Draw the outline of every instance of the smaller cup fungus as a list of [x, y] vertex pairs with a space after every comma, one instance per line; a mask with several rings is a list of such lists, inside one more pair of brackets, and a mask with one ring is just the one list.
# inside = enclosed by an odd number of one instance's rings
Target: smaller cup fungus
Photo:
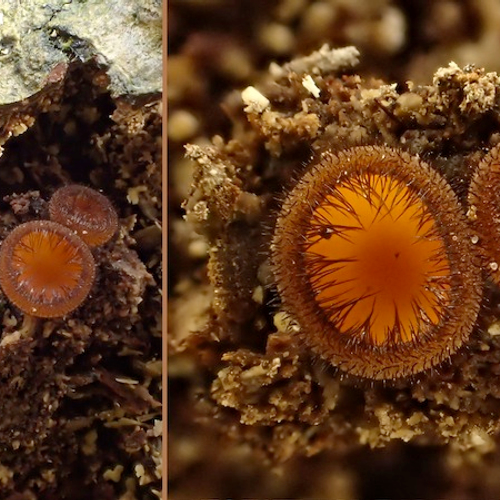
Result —
[[118, 216], [110, 201], [104, 195], [93, 189], [80, 185], [68, 185], [58, 189], [53, 195], [49, 203], [50, 219], [66, 226], [72, 230], [86, 243], [92, 247], [101, 245], [109, 241], [117, 231], [118, 225]]
[[470, 185], [468, 197], [469, 209], [467, 214], [472, 226], [476, 232], [477, 246], [483, 260], [484, 267], [497, 285], [500, 285], [500, 248], [499, 244], [500, 232], [500, 144], [489, 151], [477, 167]]
[[80, 305], [88, 295], [93, 284], [95, 273], [95, 263], [89, 247], [70, 229], [53, 221], [35, 220], [20, 225], [11, 231], [0, 246], [0, 285], [8, 299], [26, 314], [46, 318], [64, 316]]
[[438, 173], [418, 158], [399, 150], [383, 147], [368, 146], [354, 148], [336, 153], [325, 152], [290, 192], [278, 216], [272, 244], [272, 258], [277, 285], [284, 309], [298, 324], [296, 335], [317, 354], [347, 373], [373, 379], [391, 379], [415, 374], [438, 364], [455, 352], [471, 334], [479, 309], [482, 290], [481, 270], [475, 258], [471, 232], [459, 201], [449, 185]]

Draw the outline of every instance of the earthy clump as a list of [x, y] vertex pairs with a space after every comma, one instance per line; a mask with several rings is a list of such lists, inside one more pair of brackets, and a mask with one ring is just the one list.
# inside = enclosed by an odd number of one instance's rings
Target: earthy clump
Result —
[[[359, 446], [383, 447], [396, 440], [454, 445], [464, 451], [475, 446], [466, 435], [488, 435], [499, 426], [494, 408], [499, 390], [495, 375], [500, 357], [497, 332], [496, 289], [480, 278], [483, 273], [477, 234], [467, 226], [467, 193], [475, 165], [479, 163], [485, 148], [498, 144], [490, 116], [498, 110], [498, 99], [480, 91], [497, 83], [497, 74], [451, 65], [437, 71], [432, 82], [421, 86], [409, 82], [403, 89], [344, 69], [359, 58], [355, 50], [322, 50], [292, 66], [275, 67], [268, 83], [241, 93], [241, 100], [227, 100], [226, 111], [239, 119], [231, 141], [215, 138], [211, 146], [189, 145], [186, 152], [194, 162], [193, 184], [185, 206], [187, 220], [205, 240], [209, 256], [208, 283], [182, 279], [174, 291], [184, 300], [174, 302], [170, 345], [181, 356], [193, 355], [190, 371], [203, 365], [204, 381], [200, 410], [238, 442], [248, 443], [275, 464], [332, 449], [353, 453]], [[351, 262], [340, 268], [334, 263], [339, 247], [360, 259], [359, 246], [351, 247], [344, 226], [370, 222], [386, 213], [378, 231], [364, 233], [372, 251], [363, 254], [372, 265], [358, 269]], [[404, 280], [396, 281], [366, 309], [350, 307], [351, 293], [363, 294], [371, 270], [379, 266], [370, 284], [377, 286], [384, 280], [385, 266], [397, 266]], [[187, 303], [192, 306], [194, 333], [182, 325]], [[394, 210], [403, 225], [384, 225]], [[337, 283], [348, 279], [359, 281], [351, 291]], [[372, 308], [378, 308], [378, 320], [367, 324]], [[398, 305], [398, 317], [388, 305], [393, 298]], [[407, 267], [401, 264], [403, 254], [413, 262]], [[386, 252], [388, 244], [397, 246], [397, 252]], [[332, 268], [337, 282], [331, 289]], [[414, 238], [410, 245], [400, 234]]]
[[[61, 227], [49, 220], [48, 198], [60, 185], [80, 183], [102, 191], [119, 213], [122, 223], [114, 238], [106, 245], [93, 248], [91, 257], [95, 263], [94, 287], [79, 307], [63, 318], [36, 319], [15, 307], [3, 293], [0, 298], [0, 373], [2, 380], [0, 395], [3, 419], [0, 425], [0, 497], [5, 498], [71, 498], [76, 499], [157, 498], [161, 496], [161, 315], [159, 287], [161, 280], [161, 248], [157, 240], [133, 238], [153, 225], [159, 225], [160, 186], [161, 114], [157, 95], [135, 102], [110, 97], [105, 68], [92, 64], [71, 63], [40, 94], [12, 106], [2, 107], [0, 190], [0, 239], [5, 250], [9, 247], [9, 235], [24, 227]], [[57, 275], [55, 265], [72, 253], [71, 244], [76, 235], [67, 228], [61, 231], [70, 235], [59, 241], [61, 254], [37, 277], [41, 280]], [[44, 233], [24, 242], [34, 246], [39, 243], [46, 249]], [[142, 177], [129, 174], [129, 164], [142, 169]], [[66, 287], [74, 274], [69, 273], [60, 284]], [[84, 271], [87, 266], [72, 266], [70, 271]], [[20, 257], [29, 257], [23, 246]], [[37, 252], [32, 255], [35, 263], [41, 255]], [[144, 214], [158, 218], [151, 222]]]

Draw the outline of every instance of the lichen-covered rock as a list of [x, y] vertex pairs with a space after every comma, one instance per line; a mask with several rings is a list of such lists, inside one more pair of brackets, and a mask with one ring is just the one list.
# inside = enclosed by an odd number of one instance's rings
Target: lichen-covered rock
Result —
[[3, 68], [0, 74], [0, 105], [18, 102], [42, 90], [47, 82], [54, 78], [54, 69], [70, 62], [75, 58], [81, 61], [88, 61], [94, 58], [102, 66], [108, 68], [111, 94], [115, 97], [122, 95], [137, 96], [161, 92], [162, 59], [161, 0], [139, 2], [135, 0], [113, 1], [92, 0], [84, 2], [68, 2], [64, 0], [54, 0], [45, 3], [29, 0], [21, 3], [8, 0], [0, 6], [0, 60]]

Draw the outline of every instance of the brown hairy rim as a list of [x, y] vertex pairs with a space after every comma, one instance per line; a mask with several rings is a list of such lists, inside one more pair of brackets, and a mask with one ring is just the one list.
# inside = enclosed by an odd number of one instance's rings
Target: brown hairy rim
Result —
[[421, 372], [449, 358], [469, 337], [479, 310], [482, 289], [481, 270], [475, 259], [471, 232], [456, 196], [445, 180], [425, 163], [405, 152], [385, 147], [366, 146], [353, 148], [339, 153], [325, 152], [298, 183], [285, 200], [276, 224], [272, 245], [272, 258], [275, 276], [284, 309], [298, 324], [296, 335], [316, 353], [333, 365], [350, 374], [373, 379], [393, 379]]
[[497, 285], [500, 285], [500, 184], [500, 144], [487, 154], [480, 163], [473, 177], [469, 190], [468, 200], [469, 204], [468, 217], [471, 222], [477, 238], [477, 244], [484, 261], [483, 265]]

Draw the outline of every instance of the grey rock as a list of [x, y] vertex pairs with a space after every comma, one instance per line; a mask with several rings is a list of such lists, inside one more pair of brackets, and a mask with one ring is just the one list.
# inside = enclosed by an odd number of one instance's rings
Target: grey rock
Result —
[[160, 92], [162, 81], [162, 0], [51, 0], [45, 3], [38, 0], [3, 0], [0, 4], [0, 105], [16, 102], [28, 97], [41, 90], [49, 79], [50, 73], [58, 63], [76, 60], [86, 61], [95, 57], [98, 62], [105, 65], [110, 79], [110, 91], [114, 97], [125, 95], [135, 96]]

